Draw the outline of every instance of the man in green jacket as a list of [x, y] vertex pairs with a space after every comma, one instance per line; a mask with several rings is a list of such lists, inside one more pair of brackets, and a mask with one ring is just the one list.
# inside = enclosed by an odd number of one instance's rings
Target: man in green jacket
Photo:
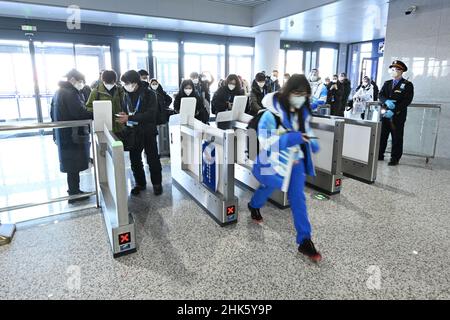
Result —
[[124, 91], [122, 87], [116, 84], [117, 80], [117, 75], [115, 71], [111, 70], [106, 70], [102, 73], [101, 80], [97, 87], [93, 89], [86, 104], [87, 110], [93, 111], [93, 101], [112, 101], [113, 132], [116, 133], [123, 131], [124, 125], [119, 123], [115, 121], [114, 115], [122, 112], [122, 104], [124, 96]]

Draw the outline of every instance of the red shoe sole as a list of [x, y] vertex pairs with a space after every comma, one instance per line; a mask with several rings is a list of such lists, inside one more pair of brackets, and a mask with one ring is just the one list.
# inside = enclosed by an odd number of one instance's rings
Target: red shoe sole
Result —
[[317, 263], [321, 262], [322, 260], [322, 256], [319, 254], [316, 255], [311, 257], [309, 257], [312, 262]]

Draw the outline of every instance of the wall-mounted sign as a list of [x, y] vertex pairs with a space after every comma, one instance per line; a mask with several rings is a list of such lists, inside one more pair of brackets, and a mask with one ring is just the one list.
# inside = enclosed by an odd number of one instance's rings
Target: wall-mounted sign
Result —
[[159, 40], [157, 39], [155, 34], [152, 34], [148, 33], [150, 34], [145, 34], [143, 41], [144, 40], [151, 41], [155, 41]]
[[26, 25], [22, 25], [21, 28], [22, 31], [31, 32], [35, 32], [37, 31], [37, 27], [36, 26]]

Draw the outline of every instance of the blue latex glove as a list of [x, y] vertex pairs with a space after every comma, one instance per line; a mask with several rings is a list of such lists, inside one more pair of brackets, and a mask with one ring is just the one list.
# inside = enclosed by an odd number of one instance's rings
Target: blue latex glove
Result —
[[318, 153], [320, 151], [320, 147], [318, 142], [316, 141], [318, 140], [311, 140], [310, 144], [311, 146], [311, 151], [314, 153]]
[[388, 119], [392, 119], [394, 115], [394, 113], [390, 110], [388, 110], [384, 115], [384, 117]]
[[388, 108], [389, 109], [391, 110], [395, 110], [396, 106], [395, 103], [397, 102], [393, 100], [387, 100], [386, 99], [385, 104]]

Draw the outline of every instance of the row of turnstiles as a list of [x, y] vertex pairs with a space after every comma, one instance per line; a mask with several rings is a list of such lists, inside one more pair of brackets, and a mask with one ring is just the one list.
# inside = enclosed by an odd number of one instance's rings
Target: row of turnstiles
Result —
[[[234, 192], [236, 184], [255, 190], [260, 185], [251, 172], [253, 163], [249, 156], [249, 137], [247, 126], [252, 117], [245, 113], [246, 97], [236, 97], [233, 106], [233, 110], [218, 114], [215, 120], [207, 126], [194, 118], [195, 106], [193, 101], [183, 100], [179, 115], [171, 116], [169, 125], [172, 181], [180, 186], [222, 226], [237, 222], [238, 218], [238, 201]], [[368, 120], [315, 115], [312, 120], [311, 126], [320, 143], [320, 151], [314, 157], [316, 176], [307, 178], [307, 184], [323, 193], [334, 195], [340, 193], [344, 186], [343, 180], [345, 176], [370, 184], [376, 181], [381, 124], [378, 119]], [[281, 191], [275, 191], [270, 200], [281, 209], [289, 207], [287, 194]], [[377, 107], [376, 103], [371, 107]]]
[[[170, 150], [172, 183], [183, 189], [222, 226], [238, 222], [239, 203], [234, 190], [237, 184], [253, 190], [259, 187], [252, 173], [253, 163], [250, 156], [251, 144], [247, 127], [252, 117], [244, 112], [248, 97], [236, 97], [233, 106], [233, 110], [220, 113], [207, 125], [195, 119], [196, 98], [183, 98], [179, 114], [170, 117], [168, 135]], [[311, 126], [320, 144], [320, 150], [314, 157], [316, 177], [308, 177], [307, 184], [325, 194], [334, 195], [340, 193], [345, 186], [343, 182], [344, 175], [367, 183], [375, 183], [376, 177], [381, 125], [378, 120], [363, 120], [317, 115], [312, 118]], [[94, 121], [96, 160], [96, 179], [99, 190], [103, 214], [114, 257], [136, 251], [136, 240], [134, 220], [128, 209], [128, 198], [123, 144], [112, 132], [112, 108], [109, 101], [96, 101], [94, 107]], [[277, 190], [271, 197], [272, 202], [283, 209], [289, 206], [286, 193]]]

